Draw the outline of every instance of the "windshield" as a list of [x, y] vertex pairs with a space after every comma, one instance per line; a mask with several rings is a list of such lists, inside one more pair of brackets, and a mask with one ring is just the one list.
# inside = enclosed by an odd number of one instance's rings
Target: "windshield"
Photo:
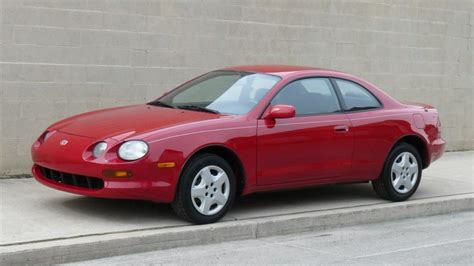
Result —
[[243, 72], [231, 71], [215, 71], [206, 74], [181, 86], [155, 101], [156, 105], [167, 106], [174, 108], [187, 109], [197, 111], [204, 111], [227, 114], [244, 114], [250, 111], [266, 94], [280, 79], [280, 77], [264, 74]]

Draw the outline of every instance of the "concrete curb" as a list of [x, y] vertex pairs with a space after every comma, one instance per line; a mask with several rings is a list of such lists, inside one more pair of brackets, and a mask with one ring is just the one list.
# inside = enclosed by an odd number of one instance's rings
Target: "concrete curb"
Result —
[[86, 236], [40, 242], [20, 244], [0, 247], [0, 264], [51, 263], [61, 263], [143, 252], [185, 246], [215, 243], [226, 241], [260, 238], [270, 236], [318, 230], [327, 228], [378, 222], [390, 220], [419, 217], [474, 210], [474, 193], [423, 199], [397, 203], [384, 203], [367, 206], [336, 209], [324, 211], [319, 211], [226, 222], [208, 225], [177, 227], [100, 235]]

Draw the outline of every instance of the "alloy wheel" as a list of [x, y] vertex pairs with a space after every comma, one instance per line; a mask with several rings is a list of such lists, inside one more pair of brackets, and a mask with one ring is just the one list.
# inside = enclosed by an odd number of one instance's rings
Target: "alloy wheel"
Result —
[[392, 165], [391, 170], [391, 180], [393, 188], [399, 193], [404, 194], [410, 192], [417, 182], [419, 169], [417, 159], [412, 153], [408, 152], [403, 152], [397, 156]]
[[194, 208], [200, 213], [204, 215], [213, 215], [219, 212], [226, 204], [229, 198], [230, 192], [230, 185], [228, 176], [222, 168], [214, 165], [210, 165], [203, 168], [197, 173], [193, 180], [191, 188], [191, 197]]

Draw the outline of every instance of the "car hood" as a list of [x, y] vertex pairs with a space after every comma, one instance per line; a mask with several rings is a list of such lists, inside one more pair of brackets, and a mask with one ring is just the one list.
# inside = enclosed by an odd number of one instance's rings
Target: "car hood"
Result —
[[135, 105], [130, 106], [107, 109], [81, 114], [61, 121], [51, 126], [52, 129], [66, 133], [80, 136], [105, 139], [106, 138], [113, 138], [117, 140], [121, 140], [134, 135], [178, 125], [188, 123], [219, 118], [221, 115], [209, 113], [167, 108], [148, 105]]

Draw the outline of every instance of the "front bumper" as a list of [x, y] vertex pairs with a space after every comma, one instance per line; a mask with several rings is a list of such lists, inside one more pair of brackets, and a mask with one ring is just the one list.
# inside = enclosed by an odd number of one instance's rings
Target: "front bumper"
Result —
[[[35, 142], [32, 148], [32, 156], [34, 164], [32, 168], [32, 173], [36, 180], [49, 187], [63, 191], [87, 196], [105, 198], [134, 199], [149, 200], [159, 202], [171, 202], [174, 197], [175, 186], [174, 182], [170, 182], [173, 178], [159, 171], [156, 166], [156, 163], [149, 161], [146, 157], [140, 160], [131, 162], [117, 160], [105, 157], [104, 158], [91, 160], [84, 157], [84, 151], [96, 142], [96, 140], [84, 137], [72, 135], [60, 132], [56, 132], [43, 143]], [[102, 174], [104, 170], [127, 170], [132, 172], [132, 176], [128, 177], [106, 177]], [[84, 182], [77, 178], [76, 183], [70, 181], [71, 176], [90, 177], [91, 180], [100, 181], [101, 186], [88, 187]], [[68, 177], [69, 181], [59, 178], [55, 178], [45, 175], [44, 168], [48, 169], [57, 174], [61, 173]], [[109, 147], [112, 147], [117, 144], [116, 140], [108, 139]], [[69, 144], [61, 147], [59, 144], [63, 139], [67, 139]]]

